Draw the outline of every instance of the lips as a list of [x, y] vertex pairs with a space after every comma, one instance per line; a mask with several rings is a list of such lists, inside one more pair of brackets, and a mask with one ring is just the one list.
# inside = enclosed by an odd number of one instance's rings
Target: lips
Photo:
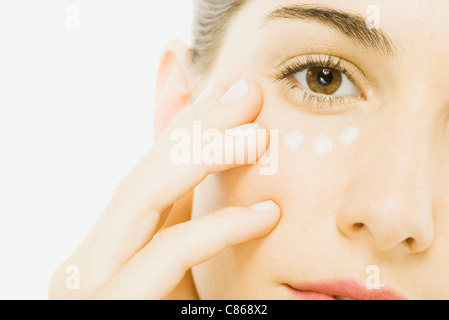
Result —
[[310, 283], [305, 283], [298, 285], [292, 285], [286, 284], [286, 287], [291, 291], [295, 298], [302, 300], [405, 300], [405, 298], [391, 289], [385, 286], [381, 286], [378, 288], [369, 288], [364, 283], [357, 279], [353, 278], [347, 279], [334, 279], [320, 282]]

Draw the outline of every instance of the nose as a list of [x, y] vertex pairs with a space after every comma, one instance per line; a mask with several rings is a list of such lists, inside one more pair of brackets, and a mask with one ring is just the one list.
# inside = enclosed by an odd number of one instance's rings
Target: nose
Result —
[[337, 226], [349, 239], [356, 239], [362, 237], [370, 237], [379, 250], [386, 251], [403, 245], [409, 253], [421, 252], [427, 249], [433, 241], [434, 235], [434, 226], [432, 212], [432, 198], [430, 180], [431, 171], [429, 167], [429, 144], [425, 140], [426, 134], [422, 135], [415, 132], [411, 135], [404, 132], [394, 134], [390, 131], [388, 136], [378, 136], [377, 142], [372, 142], [372, 147], [366, 149], [367, 153], [363, 154], [360, 167], [356, 168], [354, 177], [347, 188], [337, 214]]

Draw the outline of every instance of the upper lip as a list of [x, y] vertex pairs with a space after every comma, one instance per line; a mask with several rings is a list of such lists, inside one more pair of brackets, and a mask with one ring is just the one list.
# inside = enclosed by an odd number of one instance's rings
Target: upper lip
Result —
[[319, 293], [333, 297], [349, 298], [355, 300], [405, 300], [405, 298], [390, 288], [384, 285], [379, 286], [374, 288], [370, 288], [361, 281], [356, 278], [347, 278], [343, 279], [334, 279], [317, 282], [303, 283], [299, 285], [286, 285], [291, 288], [303, 292], [312, 292]]

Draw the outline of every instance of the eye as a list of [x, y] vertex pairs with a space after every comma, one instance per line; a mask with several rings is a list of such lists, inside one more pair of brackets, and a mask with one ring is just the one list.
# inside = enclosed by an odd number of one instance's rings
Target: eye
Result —
[[302, 71], [296, 72], [290, 76], [293, 78], [303, 86], [313, 92], [326, 95], [347, 96], [352, 96], [359, 97], [361, 93], [359, 89], [350, 81], [346, 75], [339, 70], [327, 67], [311, 67]]
[[292, 103], [312, 112], [322, 114], [339, 114], [354, 110], [358, 110], [363, 102], [367, 100], [366, 92], [369, 87], [368, 83], [364, 74], [356, 65], [345, 59], [328, 54], [307, 54], [307, 55], [295, 57], [281, 65], [279, 71], [274, 74], [275, 82], [279, 82], [283, 85], [281, 87], [286, 98]]

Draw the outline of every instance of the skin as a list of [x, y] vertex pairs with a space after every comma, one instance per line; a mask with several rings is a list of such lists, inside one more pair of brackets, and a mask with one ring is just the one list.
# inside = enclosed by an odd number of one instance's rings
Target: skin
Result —
[[[380, 26], [399, 50], [394, 58], [382, 56], [348, 41], [337, 33], [332, 33], [313, 22], [283, 21], [262, 29], [259, 24], [262, 17], [285, 1], [251, 1], [232, 22], [220, 56], [207, 80], [240, 78], [243, 74], [250, 75], [261, 84], [264, 94], [264, 105], [257, 121], [265, 127], [279, 129], [280, 139], [292, 129], [299, 128], [307, 139], [297, 153], [279, 143], [279, 169], [275, 176], [260, 176], [257, 167], [239, 168], [209, 177], [196, 190], [193, 217], [202, 216], [213, 209], [228, 205], [247, 204], [266, 198], [272, 199], [281, 206], [282, 218], [275, 230], [266, 237], [225, 250], [222, 254], [192, 269], [200, 297], [213, 299], [248, 298], [288, 299], [292, 297], [283, 284], [293, 285], [336, 278], [354, 277], [364, 282], [368, 279], [367, 266], [378, 266], [381, 285], [387, 285], [409, 299], [449, 299], [448, 259], [449, 194], [449, 94], [447, 89], [449, 64], [447, 57], [449, 53], [449, 4], [445, 1], [432, 1], [432, 6], [423, 1], [319, 1], [320, 4], [364, 15], [367, 7], [374, 3], [380, 8]], [[356, 65], [366, 76], [366, 84], [360, 90], [371, 91], [357, 107], [338, 113], [321, 114], [307, 109], [300, 95], [287, 92], [278, 84], [273, 82], [273, 71], [281, 57], [301, 56], [308, 52], [326, 53], [330, 44], [345, 43], [334, 48], [340, 57]], [[334, 151], [326, 156], [318, 156], [313, 149], [313, 139], [323, 132], [334, 140]], [[360, 128], [360, 138], [348, 148], [337, 143], [339, 133], [351, 124]], [[413, 244], [404, 240], [413, 237]], [[302, 2], [289, 0], [289, 4]], [[364, 228], [356, 227], [363, 222]], [[441, 69], [441, 78], [436, 76]]]
[[[93, 298], [183, 299], [188, 298], [215, 299], [289, 299], [294, 297], [286, 286], [335, 278], [356, 278], [363, 282], [368, 278], [367, 267], [373, 265], [379, 269], [380, 282], [410, 299], [448, 299], [449, 225], [449, 113], [448, 72], [449, 4], [444, 0], [432, 0], [432, 7], [425, 1], [319, 1], [323, 5], [365, 15], [366, 8], [373, 3], [380, 8], [380, 26], [398, 48], [395, 57], [385, 56], [359, 45], [315, 22], [290, 20], [277, 21], [261, 27], [261, 18], [286, 1], [272, 0], [253, 0], [241, 9], [231, 22], [217, 60], [208, 72], [199, 75], [193, 72], [190, 63], [191, 50], [178, 41], [169, 42], [162, 56], [158, 77], [155, 128], [156, 144], [149, 153], [121, 183], [98, 223], [77, 251], [58, 268], [50, 284], [49, 297], [58, 299]], [[192, 165], [177, 167], [170, 163], [170, 132], [177, 127], [190, 128], [194, 119], [202, 121], [203, 127], [223, 130], [256, 121], [262, 128], [278, 130], [278, 141], [270, 137], [269, 153], [277, 145], [278, 171], [272, 175], [260, 175], [261, 162], [251, 165]], [[284, 82], [275, 82], [275, 75], [287, 57], [301, 57], [309, 53], [328, 54], [330, 50], [354, 67], [363, 99], [353, 97], [324, 110], [304, 101], [302, 91], [286, 90], [289, 86]], [[244, 77], [250, 80], [250, 95], [234, 104], [224, 106], [218, 100], [232, 84]], [[285, 134], [299, 128], [306, 139], [298, 151], [292, 151], [279, 142]], [[324, 133], [334, 140], [334, 150], [329, 154], [319, 155], [314, 152], [312, 140]], [[79, 266], [82, 286], [80, 290], [68, 290], [65, 284], [67, 277], [66, 268], [71, 265]], [[349, 126], [355, 126], [361, 131], [357, 141], [347, 147], [337, 143], [340, 132]], [[192, 103], [210, 83], [216, 83], [214, 96], [196, 106]], [[276, 205], [268, 211], [256, 212], [249, 206], [271, 199]], [[265, 149], [260, 147], [256, 157], [261, 157]]]

